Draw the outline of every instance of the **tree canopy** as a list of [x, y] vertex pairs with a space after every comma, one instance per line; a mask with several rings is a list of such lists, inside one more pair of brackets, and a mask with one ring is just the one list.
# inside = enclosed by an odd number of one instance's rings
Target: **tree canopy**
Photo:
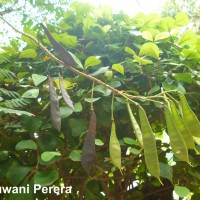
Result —
[[[124, 13], [113, 14], [111, 9], [107, 6], [94, 7], [87, 3], [73, 2], [68, 5], [63, 1], [25, 1], [25, 3], [2, 0], [0, 14], [3, 27], [1, 34], [5, 34], [5, 30], [14, 30], [17, 36], [4, 43], [1, 40], [0, 64], [0, 186], [21, 186], [30, 185], [30, 192], [25, 194], [0, 194], [1, 198], [6, 200], [19, 199], [106, 199], [110, 200], [117, 199], [163, 199], [173, 199], [172, 193], [174, 190], [179, 197], [186, 197], [195, 200], [200, 198], [200, 158], [199, 154], [200, 150], [200, 92], [200, 36], [187, 28], [189, 21], [188, 15], [180, 11], [173, 17], [140, 13], [132, 18]], [[72, 186], [72, 193], [46, 193], [33, 191], [34, 183], [43, 186]]]

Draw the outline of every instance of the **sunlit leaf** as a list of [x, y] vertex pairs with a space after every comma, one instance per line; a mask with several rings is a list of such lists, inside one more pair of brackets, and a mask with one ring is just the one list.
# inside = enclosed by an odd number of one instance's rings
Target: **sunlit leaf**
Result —
[[113, 64], [112, 67], [112, 69], [124, 75], [124, 68], [122, 64]]
[[143, 55], [150, 56], [156, 59], [159, 59], [159, 49], [157, 45], [154, 43], [151, 42], [143, 44], [140, 50], [140, 51], [139, 55], [141, 56]]
[[37, 57], [37, 53], [35, 49], [26, 49], [20, 54], [19, 58], [36, 58]]
[[94, 56], [91, 56], [87, 58], [85, 62], [84, 67], [87, 68], [93, 66], [95, 66], [101, 63], [101, 60], [100, 60]]

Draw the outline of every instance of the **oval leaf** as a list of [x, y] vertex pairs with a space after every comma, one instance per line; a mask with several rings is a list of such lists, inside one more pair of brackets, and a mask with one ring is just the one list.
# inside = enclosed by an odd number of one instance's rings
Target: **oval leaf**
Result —
[[36, 50], [34, 49], [28, 49], [24, 50], [20, 55], [19, 58], [36, 58], [37, 56]]
[[119, 64], [113, 64], [112, 67], [112, 69], [124, 75], [124, 69], [123, 65]]
[[42, 186], [48, 186], [52, 184], [59, 178], [59, 174], [57, 170], [58, 169], [55, 169], [51, 170], [47, 170], [39, 171], [39, 170], [35, 173], [34, 178], [34, 183], [36, 184], [40, 184]]
[[91, 56], [87, 58], [85, 62], [84, 67], [86, 68], [97, 65], [101, 63], [101, 60], [100, 60], [94, 56]]
[[31, 89], [29, 90], [24, 93], [23, 93], [22, 97], [25, 98], [37, 98], [39, 94], [39, 89]]
[[156, 59], [159, 59], [159, 49], [157, 45], [154, 43], [151, 42], [143, 44], [141, 48], [140, 47], [140, 51], [139, 55], [141, 56], [143, 55], [150, 56]]
[[37, 150], [37, 146], [35, 142], [31, 140], [23, 140], [18, 143], [17, 144], [15, 148], [17, 150], [22, 150], [26, 149]]
[[60, 152], [43, 152], [41, 155], [42, 160], [47, 162], [48, 161], [49, 161], [55, 157], [56, 156], [61, 156]]
[[42, 75], [37, 74], [33, 74], [32, 77], [33, 81], [35, 86], [37, 86], [41, 83], [47, 79], [47, 77]]

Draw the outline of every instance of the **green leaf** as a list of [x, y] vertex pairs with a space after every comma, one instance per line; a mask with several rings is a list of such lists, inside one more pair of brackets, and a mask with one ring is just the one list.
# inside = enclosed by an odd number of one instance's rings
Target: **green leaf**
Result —
[[175, 28], [175, 20], [174, 19], [170, 17], [165, 17], [167, 18], [161, 19], [160, 25], [163, 30], [166, 31], [170, 32], [171, 30]]
[[87, 128], [88, 123], [84, 120], [82, 119], [70, 119], [69, 122], [70, 127], [72, 131], [72, 136], [75, 137], [79, 137]]
[[20, 55], [19, 58], [36, 58], [37, 56], [36, 50], [34, 49], [28, 49], [24, 50]]
[[159, 161], [160, 171], [160, 176], [168, 179], [172, 182], [173, 171], [172, 167], [167, 164], [160, 162]]
[[176, 14], [175, 19], [175, 24], [179, 26], [187, 26], [189, 23], [189, 18], [187, 14], [183, 12], [180, 12]]
[[147, 40], [152, 41], [153, 41], [153, 37], [151, 32], [149, 31], [143, 31], [142, 33], [142, 37]]
[[180, 80], [187, 83], [191, 84], [193, 81], [193, 80], [190, 73], [178, 73], [174, 75], [174, 77], [176, 80]]
[[41, 155], [42, 160], [46, 162], [47, 162], [54, 158], [54, 157], [58, 157], [59, 156], [60, 157], [61, 156], [60, 152], [53, 151], [51, 152], [43, 152]]
[[34, 134], [41, 126], [42, 124], [42, 120], [40, 118], [34, 117], [22, 116], [22, 123], [27, 130], [30, 134]]
[[178, 87], [178, 83], [170, 78], [168, 77], [162, 84], [164, 89], [167, 90], [176, 90]]
[[32, 77], [33, 81], [35, 86], [37, 86], [41, 83], [47, 79], [47, 77], [42, 75], [37, 74], [33, 74]]
[[0, 151], [0, 162], [3, 161], [7, 160], [9, 156], [9, 152], [7, 151]]
[[101, 63], [101, 60], [100, 60], [94, 56], [89, 56], [91, 57], [88, 57], [85, 61], [84, 67], [87, 68], [93, 66], [95, 66]]
[[175, 185], [174, 190], [179, 197], [183, 197], [182, 198], [187, 196], [190, 192], [190, 190], [188, 188], [180, 186]]
[[74, 112], [81, 112], [83, 108], [80, 102], [79, 102], [75, 104], [74, 105]]
[[99, 100], [101, 98], [99, 97], [97, 98], [84, 98], [85, 101], [89, 103], [95, 102]]
[[140, 150], [134, 148], [130, 148], [129, 150], [132, 154], [137, 155], [141, 153]]
[[19, 116], [23, 115], [30, 116], [34, 116], [34, 114], [24, 111], [12, 109], [4, 108], [5, 107], [0, 107], [0, 112], [3, 112], [7, 114], [15, 114]]
[[22, 97], [25, 98], [37, 98], [39, 94], [39, 89], [31, 89], [22, 94]]
[[59, 174], [57, 169], [46, 169], [48, 170], [37, 171], [34, 176], [34, 183], [36, 184], [40, 184], [42, 186], [47, 186], [51, 185], [59, 178]]
[[119, 64], [113, 64], [112, 67], [112, 69], [124, 75], [124, 69], [123, 65]]
[[143, 44], [140, 50], [139, 56], [140, 54], [140, 56], [145, 55], [150, 56], [156, 59], [159, 59], [159, 49], [157, 45], [154, 43], [151, 42]]
[[31, 167], [22, 166], [14, 165], [12, 166], [11, 166], [6, 174], [6, 177], [11, 184], [15, 186], [19, 184], [25, 177], [30, 171], [31, 169]]
[[104, 142], [103, 141], [99, 139], [95, 139], [95, 145], [99, 146], [103, 146], [104, 144]]
[[160, 32], [162, 33], [158, 33], [155, 37], [155, 41], [157, 41], [165, 39], [170, 37], [170, 36], [169, 32]]
[[81, 159], [81, 151], [79, 150], [74, 150], [70, 152], [69, 158], [73, 161], [80, 161]]
[[100, 198], [92, 193], [90, 190], [89, 191], [86, 185], [85, 188], [84, 193], [85, 199], [92, 200], [100, 200]]
[[156, 85], [154, 87], [149, 90], [148, 95], [150, 95], [154, 93], [159, 91], [160, 90], [160, 86]]
[[187, 31], [183, 33], [181, 38], [178, 40], [177, 44], [181, 45], [182, 46], [187, 44], [190, 45], [195, 44], [197, 36], [192, 30], [187, 30]]
[[103, 96], [109, 96], [112, 92], [110, 89], [106, 88], [105, 87], [101, 85], [98, 85], [94, 87], [94, 91], [97, 92], [99, 92], [103, 94]]
[[134, 59], [138, 62], [143, 65], [151, 64], [154, 63], [150, 60], [144, 59], [138, 56], [134, 55]]
[[77, 37], [73, 35], [69, 35], [65, 33], [61, 35], [60, 34], [61, 38], [60, 43], [67, 46], [72, 47], [76, 47], [77, 45]]
[[15, 147], [15, 148], [17, 151], [26, 149], [37, 150], [37, 146], [35, 142], [32, 140], [23, 140], [19, 142], [18, 142], [16, 146]]
[[72, 57], [77, 65], [77, 68], [83, 69], [83, 66], [81, 62], [78, 58], [79, 57], [76, 57], [73, 53], [69, 52], [69, 53]]
[[130, 53], [128, 54], [136, 55], [135, 51], [128, 47], [125, 47], [125, 52]]
[[68, 107], [62, 107], [64, 106], [60, 107], [60, 115], [61, 119], [65, 118], [69, 116], [73, 113], [73, 110], [72, 109]]
[[102, 67], [97, 70], [91, 74], [89, 75], [93, 76], [96, 76], [102, 74], [107, 71], [108, 71], [109, 67], [109, 66], [105, 67]]
[[133, 145], [138, 144], [135, 140], [131, 138], [126, 137], [124, 138], [123, 139], [124, 143], [128, 144], [129, 145]]

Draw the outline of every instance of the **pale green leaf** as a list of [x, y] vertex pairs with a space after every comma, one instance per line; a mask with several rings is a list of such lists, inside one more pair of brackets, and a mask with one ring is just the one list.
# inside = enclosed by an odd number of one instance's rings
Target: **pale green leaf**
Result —
[[101, 63], [101, 60], [100, 60], [94, 56], [89, 56], [91, 57], [88, 57], [85, 61], [84, 67], [87, 68], [93, 66], [95, 66]]
[[99, 146], [103, 146], [104, 144], [104, 142], [103, 141], [99, 139], [95, 139], [95, 145]]
[[142, 33], [142, 37], [147, 40], [152, 41], [153, 41], [153, 36], [151, 32], [149, 31], [143, 31]]
[[119, 64], [113, 64], [112, 67], [112, 69], [124, 75], [124, 69], [123, 65]]
[[143, 65], [151, 64], [154, 63], [150, 60], [144, 59], [138, 56], [134, 55], [134, 59], [138, 62]]
[[188, 44], [186, 45], [191, 45], [196, 43], [196, 41], [197, 35], [191, 30], [186, 30], [188, 31], [184, 32], [180, 39], [178, 40], [177, 44], [181, 45], [182, 46]]
[[33, 74], [32, 77], [34, 85], [37, 86], [41, 83], [47, 79], [47, 76], [45, 76], [37, 74]]
[[179, 26], [187, 26], [189, 22], [189, 18], [187, 14], [183, 12], [180, 12], [176, 14], [175, 19], [175, 24]]
[[97, 98], [84, 98], [85, 101], [89, 103], [91, 103], [99, 100], [101, 98], [99, 97]]
[[140, 55], [141, 56], [143, 55], [150, 56], [156, 59], [159, 59], [159, 50], [158, 46], [154, 43], [150, 42], [143, 44], [140, 50], [139, 56]]
[[7, 114], [15, 114], [19, 116], [24, 115], [30, 116], [34, 116], [34, 114], [24, 111], [12, 109], [4, 108], [5, 107], [0, 107], [0, 112], [3, 112]]
[[19, 57], [20, 58], [36, 58], [37, 57], [37, 53], [35, 49], [27, 49], [22, 52], [21, 53]]
[[77, 65], [77, 68], [79, 68], [83, 69], [83, 66], [81, 62], [78, 58], [79, 57], [77, 57], [73, 54], [70, 52], [69, 52], [72, 57]]
[[37, 98], [39, 94], [39, 89], [31, 89], [29, 90], [24, 93], [23, 93], [22, 97], [25, 98]]
[[179, 197], [183, 197], [182, 198], [187, 196], [190, 192], [190, 190], [188, 188], [180, 186], [175, 185], [174, 190]]
[[55, 157], [58, 156], [60, 157], [61, 156], [60, 152], [53, 151], [51, 152], [43, 152], [41, 155], [42, 160], [46, 162], [49, 161]]
[[155, 37], [155, 41], [162, 40], [170, 37], [170, 36], [169, 32], [160, 32], [162, 33], [158, 33]]
[[125, 52], [130, 53], [128, 54], [136, 55], [135, 51], [128, 47], [125, 47]]
[[73, 161], [80, 161], [81, 160], [81, 156], [80, 152], [82, 151], [79, 150], [74, 150], [70, 152], [69, 158]]

